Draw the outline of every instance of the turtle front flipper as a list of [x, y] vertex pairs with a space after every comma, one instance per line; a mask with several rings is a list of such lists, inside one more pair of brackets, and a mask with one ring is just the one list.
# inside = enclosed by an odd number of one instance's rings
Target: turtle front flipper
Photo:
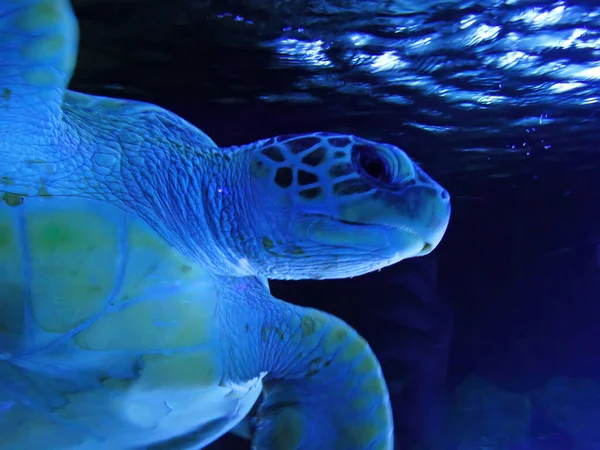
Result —
[[[234, 383], [253, 378], [258, 373], [263, 374], [263, 400], [258, 409], [252, 445], [253, 450], [391, 450], [393, 446], [393, 422], [388, 390], [377, 358], [365, 340], [353, 329], [339, 318], [318, 310], [289, 304], [270, 296], [265, 286], [247, 278], [233, 279], [221, 299], [226, 332], [232, 337], [231, 342], [224, 342], [224, 351], [229, 357], [227, 373]], [[247, 308], [235, 308], [234, 301], [244, 301], [238, 297], [241, 291], [252, 304]], [[239, 340], [233, 336], [239, 332]]]
[[68, 85], [76, 63], [78, 40], [78, 26], [69, 0], [2, 0], [0, 4], [0, 136], [7, 138], [16, 134], [43, 139], [53, 135], [52, 129], [61, 125], [61, 105], [64, 92]]
[[252, 447], [257, 450], [391, 450], [393, 446], [393, 423], [387, 387], [378, 361], [366, 341], [345, 323], [331, 315], [316, 310], [295, 307], [294, 317], [298, 317], [297, 328], [293, 330], [286, 351], [288, 358], [278, 357], [279, 370], [272, 372], [272, 378], [264, 378], [264, 402], [260, 405], [256, 432]]

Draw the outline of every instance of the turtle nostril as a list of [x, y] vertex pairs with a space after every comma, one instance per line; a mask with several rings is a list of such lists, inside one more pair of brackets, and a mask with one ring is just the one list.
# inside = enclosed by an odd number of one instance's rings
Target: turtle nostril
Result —
[[449, 200], [450, 196], [449, 192], [447, 190], [443, 189], [442, 189], [440, 193], [440, 197], [444, 200]]

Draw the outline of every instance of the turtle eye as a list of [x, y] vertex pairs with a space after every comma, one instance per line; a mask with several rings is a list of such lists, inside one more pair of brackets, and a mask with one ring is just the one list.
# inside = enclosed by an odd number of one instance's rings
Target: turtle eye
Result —
[[383, 159], [371, 152], [362, 152], [359, 157], [359, 164], [360, 166], [366, 174], [375, 180], [380, 181], [389, 181], [389, 174], [387, 168], [386, 163]]
[[376, 146], [363, 144], [356, 144], [353, 149], [353, 158], [360, 173], [378, 184], [390, 186], [408, 181], [407, 172], [412, 173], [411, 169], [404, 169], [401, 167], [403, 160], [394, 147], [381, 144]]

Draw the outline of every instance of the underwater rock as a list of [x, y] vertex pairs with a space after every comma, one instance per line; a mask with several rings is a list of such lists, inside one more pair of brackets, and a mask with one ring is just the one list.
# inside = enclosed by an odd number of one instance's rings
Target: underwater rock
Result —
[[451, 436], [450, 440], [454, 442], [457, 450], [510, 450], [526, 448], [522, 446], [528, 439], [532, 419], [531, 404], [526, 395], [505, 391], [479, 377], [473, 376], [463, 381], [455, 390], [453, 396], [453, 406], [449, 423]]
[[537, 413], [548, 422], [565, 431], [573, 438], [573, 450], [600, 450], [600, 381], [592, 379], [581, 378], [556, 377], [551, 379], [543, 386], [532, 391], [530, 395], [531, 401]]

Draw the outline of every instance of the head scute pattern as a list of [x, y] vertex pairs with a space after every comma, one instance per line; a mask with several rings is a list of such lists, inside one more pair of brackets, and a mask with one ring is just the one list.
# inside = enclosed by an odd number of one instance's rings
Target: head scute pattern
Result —
[[264, 164], [269, 168], [269, 174], [278, 188], [287, 190], [301, 199], [306, 201], [327, 197], [335, 197], [365, 194], [373, 191], [374, 187], [360, 179], [354, 168], [352, 161], [352, 149], [355, 144], [355, 137], [333, 133], [325, 133], [321, 132], [308, 135], [296, 135], [280, 136], [267, 141], [259, 156]]

